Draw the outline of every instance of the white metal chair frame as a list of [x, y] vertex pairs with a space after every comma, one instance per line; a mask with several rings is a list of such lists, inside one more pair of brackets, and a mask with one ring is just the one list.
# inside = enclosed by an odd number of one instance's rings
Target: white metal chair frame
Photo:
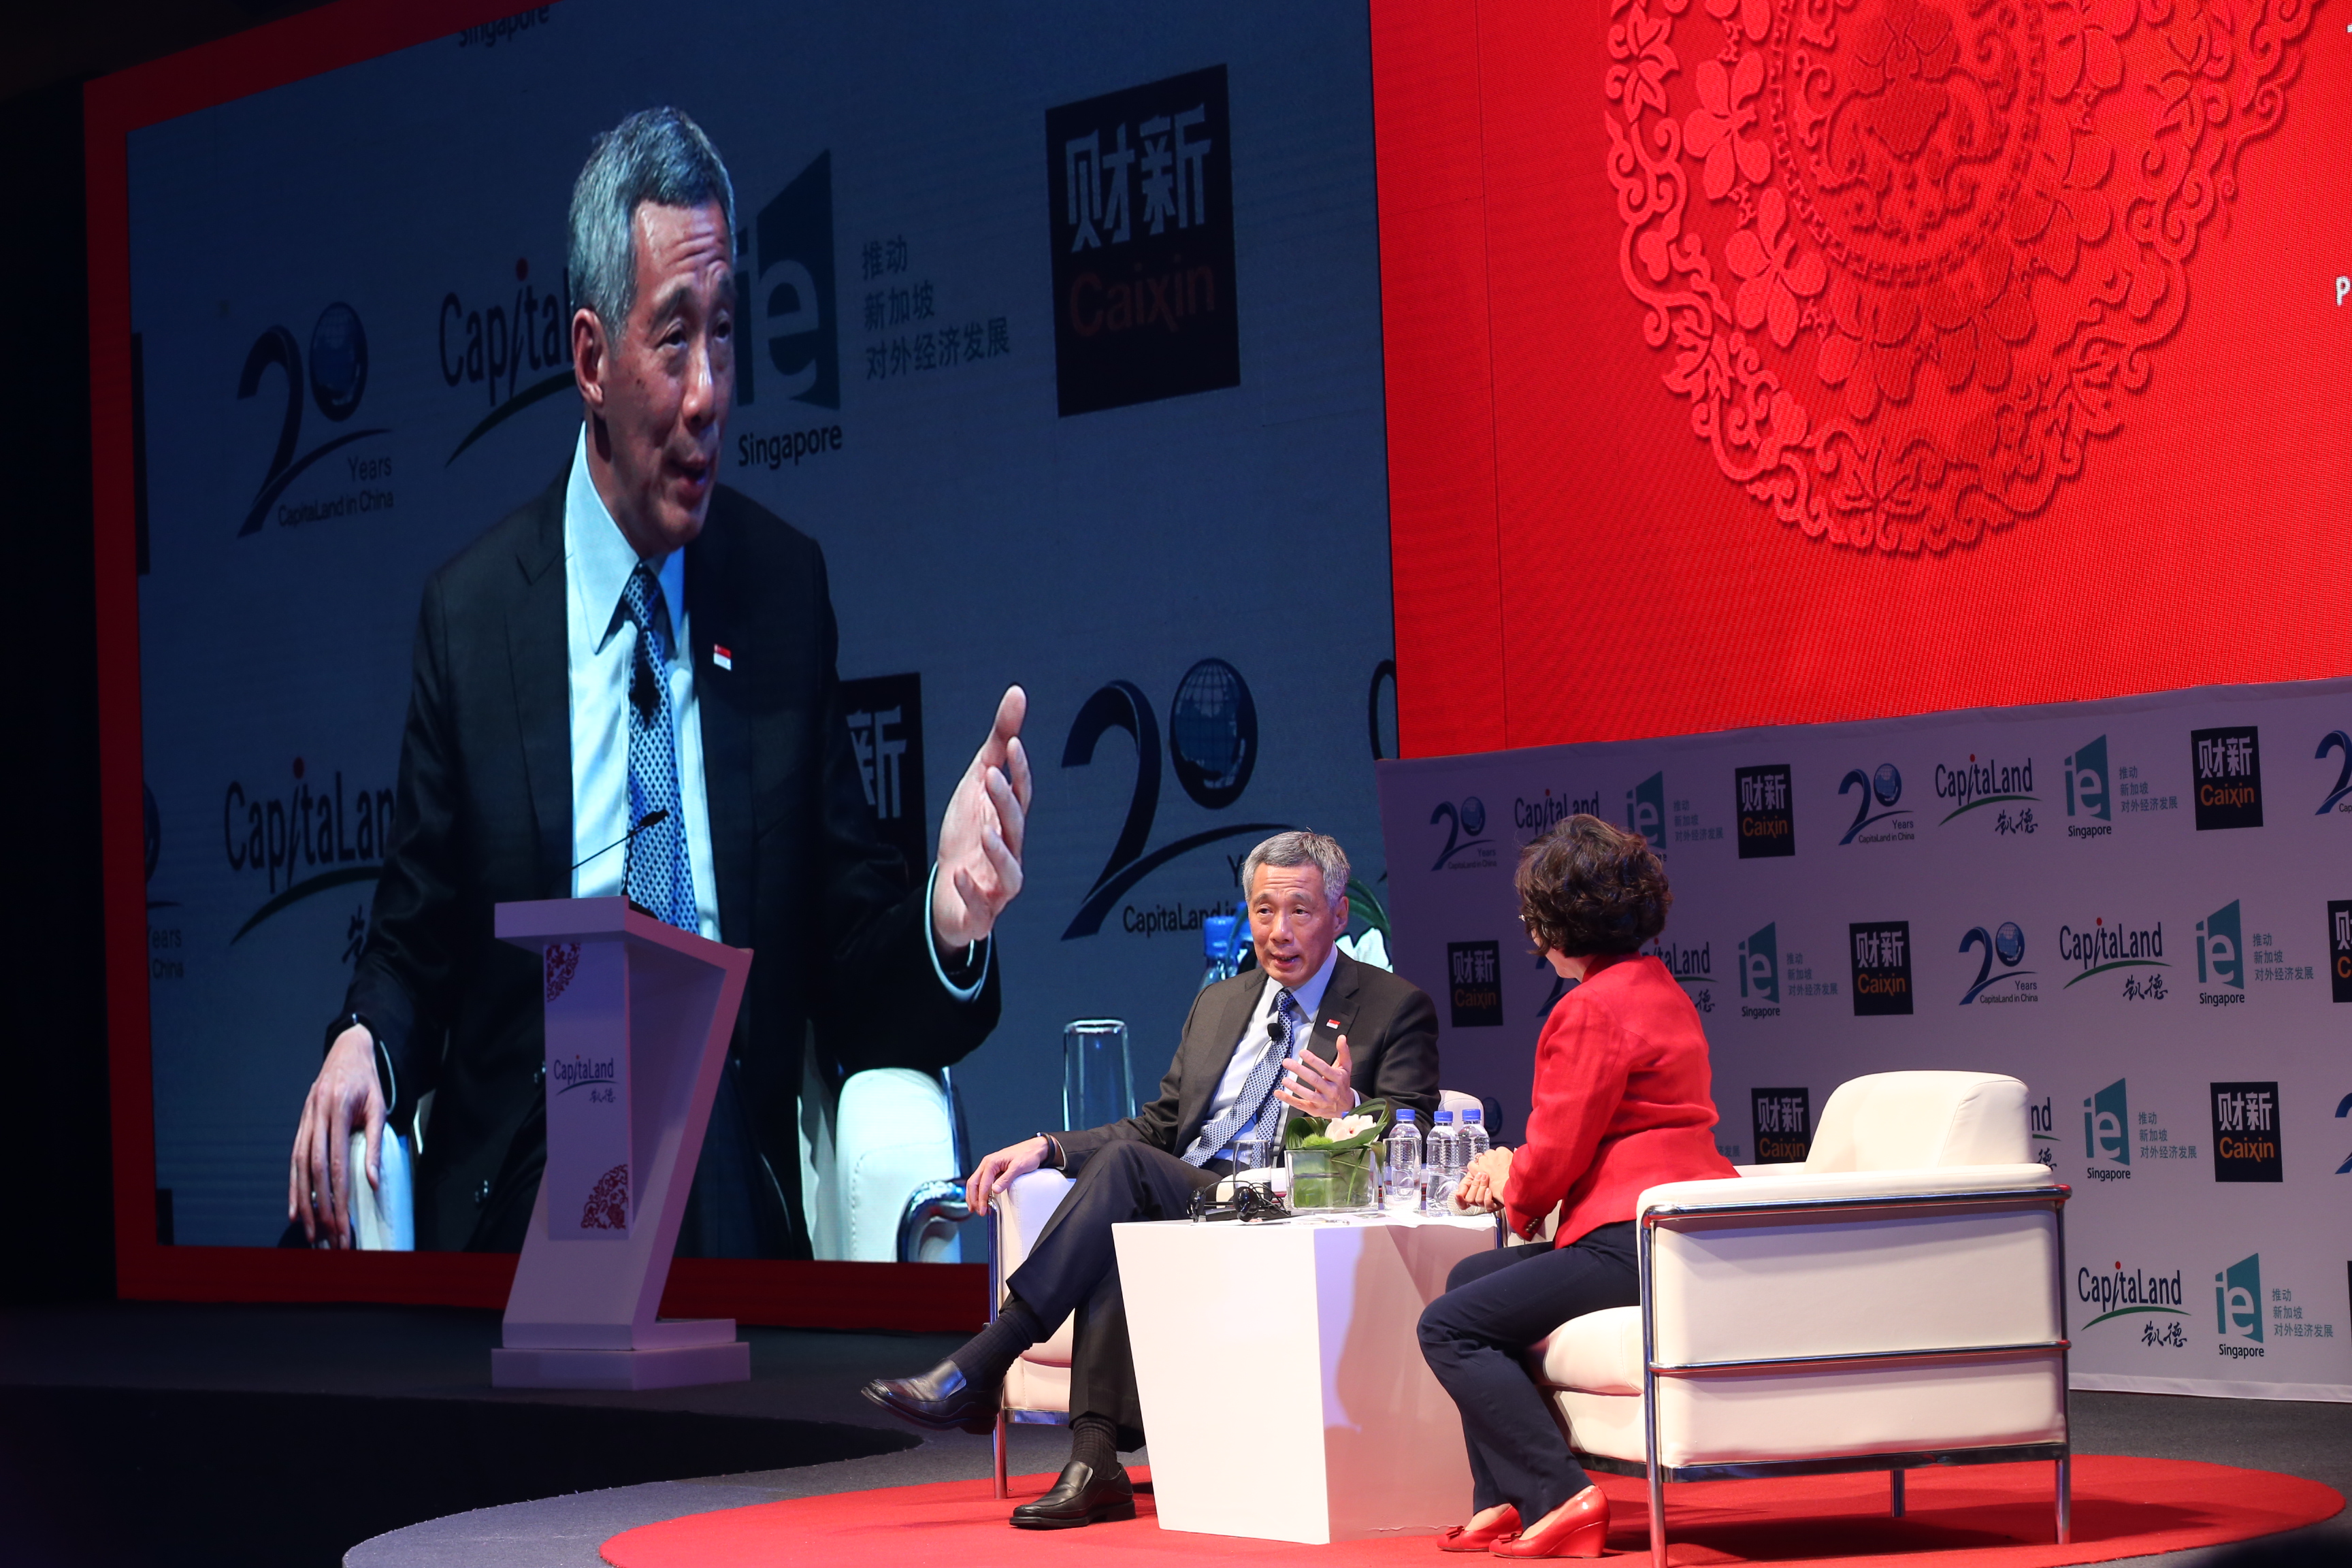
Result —
[[[1658, 1379], [1727, 1376], [1778, 1366], [1877, 1364], [2059, 1356], [2062, 1410], [2065, 1397], [2069, 1339], [2015, 1344], [1681, 1363], [1659, 1362], [1655, 1349], [1653, 1277], [1656, 1230], [1710, 1229], [1710, 1222], [1736, 1222], [1763, 1214], [1779, 1219], [1815, 1215], [1855, 1218], [1925, 1213], [2008, 1212], [2047, 1206], [2052, 1211], [2056, 1253], [2053, 1281], [2057, 1299], [2055, 1322], [2065, 1323], [2063, 1208], [2072, 1189], [2060, 1184], [1990, 1192], [1868, 1196], [1795, 1202], [1656, 1206], [1642, 1213], [1639, 1243], [1645, 1463], [1580, 1450], [1554, 1400], [1546, 1399], [1580, 1463], [1591, 1470], [1647, 1479], [1653, 1568], [1666, 1568], [1665, 1482], [1889, 1470], [1892, 1514], [1901, 1518], [1906, 1509], [1905, 1473], [1909, 1468], [2054, 1460], [2056, 1541], [2064, 1545], [2071, 1538], [2071, 1433], [2057, 1442], [1864, 1455], [1817, 1459], [1668, 1467], [1658, 1464]], [[1559, 1385], [1544, 1383], [1547, 1395]]]

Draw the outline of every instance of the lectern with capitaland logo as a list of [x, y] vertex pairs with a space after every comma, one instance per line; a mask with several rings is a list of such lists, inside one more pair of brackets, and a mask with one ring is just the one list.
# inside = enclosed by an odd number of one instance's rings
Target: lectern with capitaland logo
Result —
[[749, 1380], [749, 1344], [738, 1341], [732, 1320], [666, 1321], [656, 1315], [752, 955], [656, 921], [618, 897], [502, 903], [496, 908], [496, 936], [537, 954], [542, 969], [546, 1030], [546, 1166], [505, 1314], [502, 1346], [491, 1352], [494, 1386], [646, 1388]]

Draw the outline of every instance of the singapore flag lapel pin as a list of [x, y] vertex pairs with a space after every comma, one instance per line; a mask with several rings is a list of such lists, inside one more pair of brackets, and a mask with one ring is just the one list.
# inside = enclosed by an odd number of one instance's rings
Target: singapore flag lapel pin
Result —
[[733, 663], [730, 650], [723, 645], [713, 643], [712, 647], [712, 659], [719, 668], [731, 671]]

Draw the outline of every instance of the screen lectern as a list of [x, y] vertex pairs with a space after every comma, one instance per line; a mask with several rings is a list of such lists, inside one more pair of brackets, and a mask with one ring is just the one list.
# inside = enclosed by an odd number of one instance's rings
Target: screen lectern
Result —
[[545, 1011], [546, 1166], [506, 1310], [502, 1346], [491, 1352], [495, 1386], [645, 1388], [749, 1380], [749, 1344], [737, 1340], [732, 1320], [665, 1321], [656, 1316], [752, 954], [661, 923], [616, 897], [500, 903], [496, 909], [496, 936], [540, 955]]

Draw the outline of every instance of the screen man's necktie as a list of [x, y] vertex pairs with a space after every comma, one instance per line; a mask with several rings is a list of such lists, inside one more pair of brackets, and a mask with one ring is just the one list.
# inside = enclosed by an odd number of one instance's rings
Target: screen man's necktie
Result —
[[692, 932], [699, 927], [680, 799], [676, 723], [667, 675], [674, 644], [671, 622], [658, 578], [646, 563], [639, 562], [625, 585], [621, 609], [637, 631], [628, 679], [628, 799], [630, 825], [635, 826], [655, 811], [667, 811], [667, 817], [631, 837], [626, 847], [626, 896], [667, 923]]

